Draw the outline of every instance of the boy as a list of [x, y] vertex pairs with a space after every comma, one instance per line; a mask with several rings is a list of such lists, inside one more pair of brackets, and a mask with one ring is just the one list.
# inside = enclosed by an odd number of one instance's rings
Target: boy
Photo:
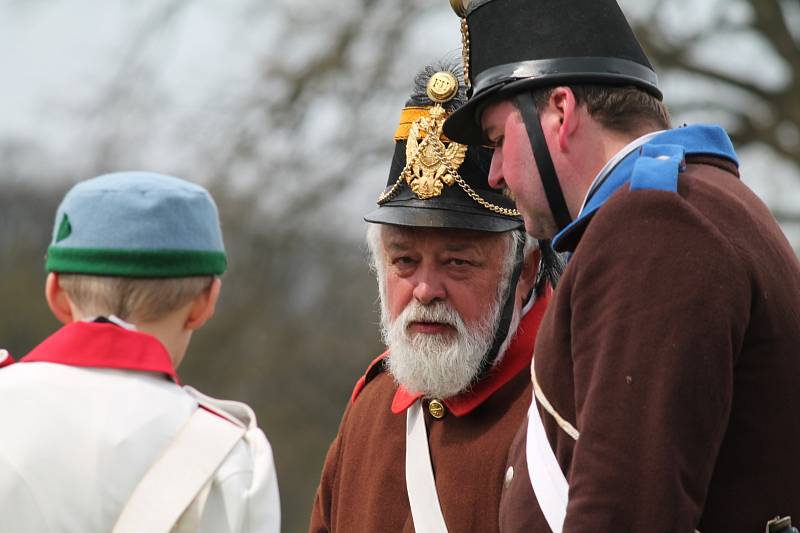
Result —
[[0, 514], [6, 531], [98, 533], [193, 531], [224, 533], [279, 531], [279, 501], [271, 449], [251, 410], [243, 403], [215, 401], [179, 384], [175, 369], [184, 357], [192, 332], [200, 328], [214, 314], [226, 261], [216, 207], [206, 189], [176, 178], [145, 172], [119, 172], [80, 183], [66, 194], [57, 212], [52, 242], [47, 252], [45, 296], [52, 313], [65, 325], [18, 362], [0, 370], [0, 428]]

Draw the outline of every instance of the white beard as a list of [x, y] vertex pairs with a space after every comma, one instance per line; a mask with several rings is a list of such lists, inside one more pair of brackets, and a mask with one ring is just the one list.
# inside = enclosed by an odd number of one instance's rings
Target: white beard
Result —
[[[382, 305], [381, 325], [384, 342], [389, 347], [388, 368], [396, 381], [410, 391], [429, 397], [445, 398], [453, 396], [469, 388], [477, 378], [481, 368], [482, 360], [492, 345], [501, 313], [501, 299], [506, 291], [504, 286], [479, 323], [469, 327], [463, 321], [457, 312], [444, 302], [438, 301], [429, 305], [423, 305], [413, 299], [394, 321], [389, 321], [386, 306]], [[409, 332], [408, 325], [415, 321], [444, 323], [452, 326], [457, 332], [446, 335]]]
[[[410, 391], [419, 393], [428, 398], [447, 398], [468, 390], [478, 379], [483, 359], [492, 346], [508, 291], [513, 270], [516, 247], [512, 239], [493, 300], [478, 324], [467, 326], [455, 310], [448, 304], [441, 302], [426, 306], [412, 300], [395, 320], [390, 320], [387, 302], [386, 275], [381, 239], [382, 225], [370, 223], [367, 235], [367, 240], [371, 253], [372, 267], [377, 277], [381, 308], [381, 332], [385, 345], [389, 348], [388, 367], [396, 382]], [[411, 334], [407, 326], [414, 321], [424, 321], [446, 323], [456, 330], [455, 334], [446, 335], [421, 333]], [[520, 309], [515, 306], [508, 333], [493, 363], [497, 366], [515, 336], [522, 316]], [[535, 249], [536, 242], [528, 238], [525, 249]]]

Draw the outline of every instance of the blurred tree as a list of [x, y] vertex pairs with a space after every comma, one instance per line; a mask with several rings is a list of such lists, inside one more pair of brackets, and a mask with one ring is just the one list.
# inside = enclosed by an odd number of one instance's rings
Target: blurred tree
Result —
[[[682, 83], [686, 88], [677, 94], [667, 92], [667, 99], [674, 116], [694, 121], [703, 118], [720, 121], [725, 125], [738, 149], [745, 149], [754, 145], [767, 146], [773, 158], [790, 163], [796, 170], [795, 175], [800, 179], [800, 4], [795, 0], [711, 0], [704, 2], [685, 0], [663, 0], [656, 4], [652, 2], [636, 7], [640, 11], [635, 28], [663, 80]], [[780, 221], [800, 223], [800, 211], [781, 209], [774, 211]]]
[[185, 154], [176, 164], [191, 171], [193, 178], [233, 195], [237, 193], [249, 199], [248, 207], [257, 210], [269, 220], [274, 231], [300, 227], [329, 227], [330, 207], [357, 183], [367, 182], [376, 197], [388, 168], [393, 125], [417, 68], [438, 54], [427, 50], [428, 57], [409, 56], [408, 31], [414, 20], [433, 10], [427, 0], [392, 2], [373, 0], [344, 0], [327, 4], [307, 1], [241, 2], [230, 22], [241, 27], [232, 34], [267, 33], [259, 50], [252, 51], [252, 69], [244, 74], [234, 91], [225, 78], [212, 85], [201, 112], [179, 116], [177, 121], [170, 119], [169, 71], [164, 72], [162, 49], [180, 46], [180, 19], [192, 16], [193, 3], [172, 0], [134, 24], [117, 56], [118, 69], [90, 114], [98, 148], [93, 167], [107, 168], [142, 159], [154, 142], [153, 123], [161, 124], [155, 134]]
[[0, 247], [4, 251], [0, 256], [0, 302], [2, 306], [2, 319], [0, 323], [0, 347], [7, 349], [16, 357], [21, 356], [41, 340], [40, 335], [57, 327], [58, 323], [51, 315], [44, 298], [44, 259], [46, 247], [51, 235], [55, 210], [63, 189], [55, 189], [51, 194], [24, 182], [13, 181], [4, 185], [0, 200], [0, 210], [3, 230], [0, 234]]
[[[352, 197], [354, 184], [371, 183], [364, 178], [387, 165], [387, 136], [414, 71], [437, 54], [413, 46], [415, 28], [427, 17], [452, 23], [450, 51], [458, 52], [456, 21], [445, 1], [435, 6], [426, 1], [344, 0], [330, 4], [305, 1], [261, 3], [242, 2], [230, 21], [241, 26], [237, 33], [267, 32], [260, 50], [254, 52], [253, 70], [242, 78], [241, 91], [210, 92], [206, 108], [215, 110], [214, 116], [195, 114], [175, 123], [171, 145], [190, 131], [196, 132], [185, 159], [206, 163], [192, 172], [199, 180], [232, 186], [244, 195], [258, 194], [257, 208], [284, 227], [319, 221], [314, 204], [322, 208], [322, 221], [340, 191]], [[793, 0], [620, 0], [659, 71], [676, 122], [714, 121], [724, 124], [739, 149], [766, 148], [768, 156], [789, 165], [800, 188], [800, 26], [800, 4]], [[135, 24], [119, 57], [119, 69], [95, 112], [99, 144], [97, 168], [138, 157], [131, 146], [146, 145], [153, 118], [171, 105], [164, 77], [162, 50], [178, 38], [181, 19], [191, 16], [192, 2], [173, 0], [161, 3]], [[800, 211], [782, 206], [776, 213], [783, 222], [800, 222]]]

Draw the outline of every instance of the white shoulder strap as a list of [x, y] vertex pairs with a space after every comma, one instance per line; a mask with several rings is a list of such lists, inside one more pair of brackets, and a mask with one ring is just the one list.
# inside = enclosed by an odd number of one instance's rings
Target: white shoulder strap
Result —
[[[531, 484], [540, 507], [553, 533], [562, 533], [568, 502], [568, 482], [561, 469], [556, 456], [547, 438], [543, 423], [537, 406], [537, 402], [552, 416], [560, 428], [568, 435], [577, 441], [580, 435], [578, 430], [560, 416], [547, 399], [537, 380], [532, 361], [531, 369], [534, 393], [528, 415], [528, 425], [526, 439], [526, 457]], [[697, 529], [692, 533], [700, 533]]]
[[532, 377], [534, 384], [534, 394], [528, 414], [528, 423], [526, 439], [526, 457], [531, 484], [538, 503], [553, 533], [562, 533], [567, 507], [569, 486], [547, 437], [545, 430], [537, 405], [537, 399], [549, 405], [538, 385], [532, 363]]
[[420, 533], [448, 533], [441, 509], [431, 464], [426, 427], [419, 399], [407, 409], [406, 442], [406, 462], [405, 467], [407, 490], [415, 532]]
[[138, 484], [119, 517], [112, 533], [169, 533], [187, 509], [192, 505], [191, 522], [197, 524], [209, 487], [212, 476], [245, 432], [243, 425], [208, 411], [202, 406], [196, 410]]

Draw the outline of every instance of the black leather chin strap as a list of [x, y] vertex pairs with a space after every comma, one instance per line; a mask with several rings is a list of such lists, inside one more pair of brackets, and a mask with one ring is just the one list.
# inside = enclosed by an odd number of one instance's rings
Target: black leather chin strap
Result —
[[532, 94], [528, 91], [523, 91], [515, 97], [519, 109], [529, 137], [534, 157], [547, 200], [552, 214], [559, 231], [563, 230], [572, 220], [547, 146], [537, 110], [536, 110]]
[[514, 262], [515, 260], [515, 265], [510, 279], [506, 297], [492, 346], [483, 358], [480, 371], [478, 375], [479, 379], [485, 376], [491, 369], [498, 356], [499, 351], [509, 334], [509, 328], [513, 319], [514, 307], [517, 286], [522, 270], [524, 262], [524, 242], [519, 242], [515, 239], [514, 243], [516, 247]]

